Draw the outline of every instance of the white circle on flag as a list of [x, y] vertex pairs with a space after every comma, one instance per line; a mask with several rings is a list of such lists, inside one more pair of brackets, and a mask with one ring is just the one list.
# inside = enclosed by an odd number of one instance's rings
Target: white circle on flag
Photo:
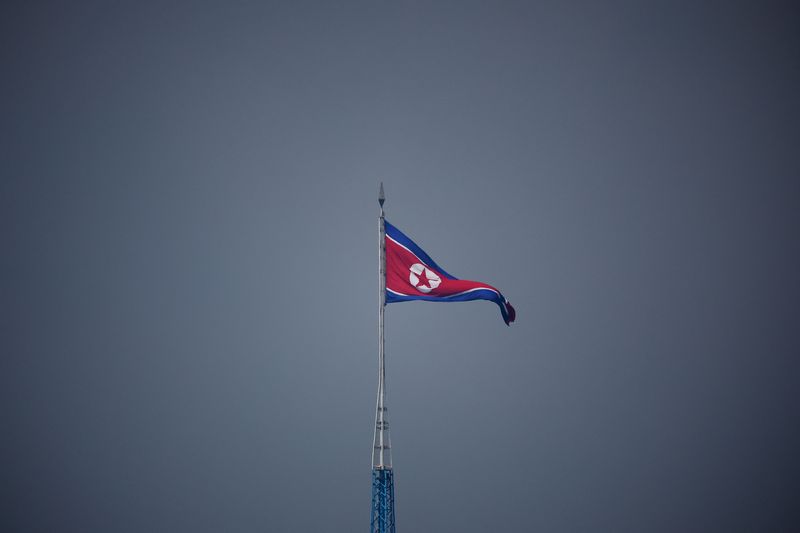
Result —
[[410, 267], [409, 282], [418, 290], [424, 293], [428, 293], [439, 286], [441, 282], [441, 278], [434, 272], [429, 269], [424, 265], [420, 263], [416, 263]]

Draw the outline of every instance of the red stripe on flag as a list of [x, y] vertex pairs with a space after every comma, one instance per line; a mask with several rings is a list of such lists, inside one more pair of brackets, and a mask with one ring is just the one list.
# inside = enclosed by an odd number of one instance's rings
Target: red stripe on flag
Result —
[[[448, 279], [435, 269], [427, 265], [406, 248], [388, 237], [385, 239], [386, 245], [386, 287], [395, 292], [408, 295], [420, 295], [445, 297], [476, 289], [487, 289], [499, 294], [498, 290], [491, 286], [483, 283], [467, 280], [456, 280]], [[410, 275], [412, 266], [417, 263], [425, 265], [430, 271], [435, 273], [441, 280], [439, 285], [428, 292], [421, 291], [411, 283]]]

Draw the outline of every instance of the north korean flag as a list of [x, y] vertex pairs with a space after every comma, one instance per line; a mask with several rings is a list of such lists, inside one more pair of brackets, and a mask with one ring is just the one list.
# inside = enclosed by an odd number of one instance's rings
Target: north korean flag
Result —
[[441, 302], [455, 302], [477, 300], [489, 300], [495, 302], [500, 308], [504, 322], [509, 326], [515, 319], [515, 310], [497, 289], [485, 283], [458, 279], [443, 270], [415, 243], [390, 223], [385, 221], [386, 273], [386, 302], [391, 303], [414, 300], [421, 300]]

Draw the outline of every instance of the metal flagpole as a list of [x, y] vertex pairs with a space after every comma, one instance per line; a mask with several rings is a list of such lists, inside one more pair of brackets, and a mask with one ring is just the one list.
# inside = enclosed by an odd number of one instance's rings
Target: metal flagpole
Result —
[[380, 205], [379, 226], [379, 270], [378, 351], [379, 359], [378, 388], [376, 406], [376, 417], [372, 456], [372, 480], [371, 533], [395, 533], [394, 490], [389, 428], [386, 404], [384, 322], [386, 270], [385, 243], [384, 192], [381, 182], [378, 200]]
[[[385, 222], [383, 205], [385, 201], [382, 182], [380, 185], [378, 201], [380, 206], [379, 225], [379, 262], [378, 277], [379, 281], [378, 302], [378, 344], [379, 366], [376, 420], [376, 435], [378, 441], [374, 443], [373, 452], [373, 467], [384, 467], [384, 436], [384, 431], [386, 423], [385, 410], [385, 352], [384, 329], [385, 297]], [[376, 450], [378, 456], [376, 461]]]

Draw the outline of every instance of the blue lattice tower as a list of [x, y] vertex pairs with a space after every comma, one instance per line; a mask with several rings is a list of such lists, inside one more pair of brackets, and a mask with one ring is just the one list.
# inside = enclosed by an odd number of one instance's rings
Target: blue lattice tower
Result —
[[370, 533], [395, 533], [394, 494], [393, 472], [391, 468], [378, 469], [374, 468], [372, 472], [372, 501]]
[[378, 324], [379, 354], [378, 388], [376, 405], [375, 428], [372, 455], [372, 498], [370, 528], [370, 533], [395, 533], [395, 511], [394, 484], [389, 427], [386, 404], [384, 330], [385, 292], [385, 250], [384, 197], [383, 187], [381, 183], [378, 201], [381, 208], [379, 222], [379, 318]]

